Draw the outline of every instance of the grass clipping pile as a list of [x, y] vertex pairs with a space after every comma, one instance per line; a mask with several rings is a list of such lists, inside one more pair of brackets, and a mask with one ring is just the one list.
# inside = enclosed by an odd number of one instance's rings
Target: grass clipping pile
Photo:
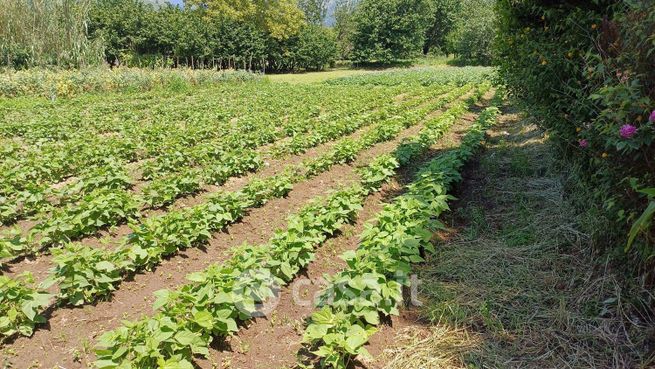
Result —
[[468, 169], [449, 220], [451, 228], [437, 247], [437, 254], [418, 270], [422, 283], [420, 290], [424, 305], [420, 310], [420, 323], [397, 334], [398, 348], [387, 349], [378, 361], [389, 369], [429, 368], [568, 367], [574, 368], [643, 367], [653, 364], [653, 357], [644, 354], [650, 351], [648, 333], [654, 322], [635, 312], [641, 310], [638, 302], [625, 300], [617, 278], [607, 269], [589, 267], [596, 265], [589, 250], [589, 238], [578, 230], [577, 224], [582, 221], [566, 200], [562, 184], [562, 173], [554, 169], [552, 154], [543, 133], [528, 121], [516, 114], [505, 114], [490, 134], [489, 144], [477, 162]]

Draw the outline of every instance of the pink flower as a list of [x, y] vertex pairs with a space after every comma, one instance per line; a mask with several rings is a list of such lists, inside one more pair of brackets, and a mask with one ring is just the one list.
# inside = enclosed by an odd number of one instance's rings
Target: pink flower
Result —
[[650, 115], [649, 120], [651, 122], [655, 122], [655, 110], [653, 110]]
[[628, 139], [632, 138], [636, 133], [637, 132], [637, 128], [633, 125], [629, 124], [626, 124], [621, 127], [620, 132], [621, 137]]
[[578, 142], [580, 147], [582, 148], [586, 148], [590, 145], [589, 144], [588, 140], [584, 139], [580, 139]]

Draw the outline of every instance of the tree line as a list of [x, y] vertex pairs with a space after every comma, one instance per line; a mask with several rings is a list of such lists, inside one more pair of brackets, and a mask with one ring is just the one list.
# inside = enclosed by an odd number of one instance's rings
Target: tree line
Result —
[[[391, 63], [414, 58], [422, 53], [453, 53], [468, 61], [483, 64], [490, 62], [489, 33], [493, 31], [493, 0], [337, 0], [332, 6], [331, 25], [326, 25], [329, 0], [259, 0], [245, 1], [223, 0], [186, 0], [184, 6], [158, 5], [140, 0], [6, 0], [9, 5], [0, 17], [0, 64], [16, 68], [49, 65], [77, 67], [105, 62], [113, 66], [223, 68], [269, 71], [320, 70], [339, 59], [365, 63]], [[470, 21], [469, 14], [476, 14], [475, 22]]]

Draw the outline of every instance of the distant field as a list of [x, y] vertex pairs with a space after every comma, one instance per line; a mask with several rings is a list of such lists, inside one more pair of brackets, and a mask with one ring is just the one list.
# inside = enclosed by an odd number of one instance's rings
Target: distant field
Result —
[[268, 79], [273, 82], [302, 83], [311, 83], [322, 82], [331, 79], [355, 75], [362, 75], [372, 73], [372, 71], [362, 70], [341, 69], [337, 70], [333, 70], [316, 72], [280, 74], [273, 74], [267, 75]]

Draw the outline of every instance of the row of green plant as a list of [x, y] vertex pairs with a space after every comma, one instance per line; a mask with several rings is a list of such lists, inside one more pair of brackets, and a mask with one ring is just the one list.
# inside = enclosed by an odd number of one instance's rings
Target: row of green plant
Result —
[[[301, 88], [302, 94], [287, 86], [245, 84], [241, 89], [232, 85], [206, 91], [217, 96], [198, 102], [183, 98], [175, 102], [177, 96], [153, 103], [135, 103], [127, 99], [117, 98], [109, 103], [83, 99], [80, 103], [65, 103], [54, 109], [29, 103], [25, 108], [19, 103], [7, 103], [5, 121], [0, 124], [0, 130], [18, 131], [7, 136], [16, 135], [14, 154], [3, 158], [1, 165], [0, 190], [5, 197], [29, 187], [46, 187], [72, 176], [83, 175], [88, 166], [102, 165], [109, 157], [122, 161], [143, 161], [179, 151], [204, 150], [197, 156], [206, 156], [222, 142], [235, 149], [246, 138], [251, 138], [253, 142], [261, 142], [263, 137], [282, 136], [293, 133], [293, 129], [277, 130], [279, 126], [287, 127], [291, 124], [299, 126], [314, 120], [324, 111], [328, 115], [363, 107], [374, 107], [382, 99], [389, 98], [393, 91], [380, 89], [365, 95], [363, 89], [348, 89], [339, 94], [329, 94], [325, 97], [317, 92], [325, 88]], [[27, 144], [29, 134], [36, 134], [33, 144]], [[160, 94], [153, 94], [147, 98], [157, 98]], [[91, 110], [85, 103], [91, 101]], [[226, 104], [224, 93], [228, 93]]]
[[[258, 167], [260, 160], [255, 153], [241, 150], [244, 146], [255, 148], [285, 135], [295, 135], [300, 131], [305, 132], [318, 127], [325, 129], [330, 126], [330, 119], [336, 117], [349, 117], [378, 105], [388, 106], [391, 102], [383, 101], [387, 98], [385, 94], [366, 100], [367, 104], [349, 104], [343, 107], [341, 111], [319, 116], [316, 120], [322, 123], [315, 123], [312, 114], [289, 117], [293, 123], [286, 122], [281, 129], [274, 130], [266, 118], [258, 120], [256, 124], [247, 117], [239, 126], [238, 132], [224, 132], [225, 136], [201, 142], [194, 145], [181, 147], [181, 143], [168, 146], [169, 152], [160, 153], [154, 160], [146, 161], [141, 167], [142, 177], [148, 179], [164, 174], [189, 169], [186, 175], [158, 178], [143, 190], [143, 202], [151, 207], [164, 205], [181, 194], [187, 194], [199, 189], [202, 183], [219, 184], [229, 177]], [[29, 215], [46, 211], [53, 205], [60, 206], [80, 200], [82, 196], [100, 187], [119, 188], [126, 189], [131, 186], [124, 163], [111, 157], [105, 157], [97, 164], [82, 168], [84, 172], [75, 180], [61, 188], [54, 188], [46, 184], [40, 185], [30, 182], [21, 190], [20, 182], [34, 181], [34, 177], [15, 175], [19, 167], [13, 166], [14, 172], [5, 173], [6, 177], [14, 177], [7, 186], [11, 185], [14, 194], [5, 192], [4, 198], [0, 202], [0, 222], [9, 223]], [[33, 168], [37, 165], [24, 165], [23, 172], [34, 174]], [[192, 165], [205, 165], [204, 172], [188, 167]], [[16, 158], [6, 166], [20, 162], [24, 163], [24, 159]], [[81, 149], [82, 154], [78, 151], [80, 162], [86, 160]], [[200, 140], [206, 135], [202, 135], [196, 139]]]
[[324, 205], [317, 202], [306, 207], [288, 220], [289, 226], [285, 231], [279, 230], [267, 244], [256, 246], [243, 246], [225, 263], [213, 265], [203, 271], [186, 276], [190, 283], [174, 291], [158, 291], [154, 308], [159, 311], [155, 316], [128, 323], [114, 331], [103, 334], [99, 339], [96, 366], [100, 368], [132, 367], [137, 368], [151, 368], [172, 365], [191, 368], [191, 356], [198, 354], [206, 356], [213, 336], [225, 336], [238, 331], [238, 324], [258, 314], [258, 307], [268, 299], [274, 296], [278, 287], [286, 284], [305, 266], [313, 260], [313, 250], [343, 225], [352, 221], [362, 204], [365, 193], [361, 187], [352, 187], [335, 193], [324, 200]]
[[346, 269], [328, 278], [328, 285], [319, 298], [318, 305], [320, 309], [312, 315], [304, 334], [304, 341], [314, 355], [320, 358], [322, 367], [349, 368], [354, 358], [370, 356], [364, 347], [381, 322], [380, 316], [397, 315], [399, 306], [403, 299], [402, 287], [408, 287], [410, 283], [411, 264], [422, 262], [424, 253], [435, 251], [432, 242], [433, 233], [444, 226], [437, 219], [442, 212], [448, 210], [448, 201], [452, 199], [448, 192], [452, 185], [461, 178], [459, 172], [465, 163], [474, 153], [484, 139], [485, 132], [494, 121], [498, 112], [497, 108], [489, 108], [484, 111], [456, 149], [441, 154], [420, 170], [415, 181], [407, 187], [407, 192], [397, 198], [383, 209], [369, 227], [363, 232], [358, 249], [341, 255], [347, 264]]
[[[132, 137], [140, 138], [144, 142], [157, 141], [155, 160], [144, 162], [142, 170], [146, 175], [159, 170], [166, 173], [166, 168], [178, 168], [183, 164], [194, 160], [206, 162], [219, 156], [224, 152], [220, 148], [227, 146], [235, 150], [243, 145], [256, 146], [283, 134], [292, 135], [302, 127], [307, 130], [311, 127], [329, 127], [330, 117], [352, 115], [379, 105], [389, 97], [388, 93], [372, 94], [370, 99], [355, 99], [361, 94], [354, 94], [345, 98], [326, 99], [320, 104], [332, 108], [336, 111], [316, 117], [313, 109], [301, 108], [292, 110], [293, 115], [286, 115], [280, 107], [270, 106], [270, 109], [288, 117], [281, 130], [274, 131], [270, 123], [271, 113], [267, 112], [259, 118], [246, 116], [239, 119], [237, 127], [230, 132], [223, 129], [210, 130], [200, 125], [201, 129], [194, 131], [169, 132], [165, 140], [165, 145], [161, 145], [162, 136], [166, 131], [163, 126], [154, 133], [146, 130], [149, 140], [134, 132], [123, 135], [128, 144], [117, 143], [118, 139], [102, 141], [96, 131], [92, 140], [87, 142], [84, 135], [71, 142], [59, 142], [48, 147], [40, 146], [33, 153], [17, 152], [15, 158], [6, 161], [4, 166], [7, 171], [3, 172], [5, 181], [3, 196], [0, 200], [0, 220], [7, 223], [32, 214], [46, 211], [54, 201], [61, 205], [78, 200], [83, 195], [101, 186], [97, 177], [105, 178], [107, 186], [112, 188], [118, 178], [125, 178], [125, 169], [116, 166], [123, 159], [136, 159], [124, 150], [118, 150], [115, 145], [122, 145], [129, 151], [141, 151]], [[151, 201], [145, 201], [153, 205], [164, 202], [163, 193], [185, 181], [178, 178], [161, 179], [161, 183], [153, 183], [151, 188], [146, 188], [146, 197], [151, 197]], [[83, 171], [78, 179], [60, 189], [39, 182], [44, 179], [60, 180], [64, 175], [70, 175], [73, 164]], [[209, 183], [219, 182], [224, 177], [223, 166], [214, 164], [206, 176]], [[303, 99], [298, 105], [311, 104], [312, 99]], [[129, 182], [123, 179], [121, 188], [129, 187]], [[244, 156], [239, 153], [232, 153], [231, 158]], [[98, 150], [103, 146], [112, 148], [109, 150]], [[78, 141], [85, 141], [81, 146], [76, 146]], [[135, 158], [142, 160], [147, 154]], [[199, 123], [205, 122], [208, 118], [203, 118]], [[315, 118], [322, 123], [314, 123]], [[158, 156], [164, 157], [157, 161]], [[167, 148], [162, 152], [162, 146]]]
[[[299, 215], [291, 217], [286, 231], [278, 231], [268, 244], [257, 246], [245, 245], [236, 249], [232, 257], [222, 265], [213, 265], [201, 272], [188, 275], [190, 282], [175, 291], [163, 290], [156, 293], [157, 299], [153, 307], [158, 311], [154, 316], [134, 322], [126, 322], [122, 327], [104, 334], [99, 338], [96, 366], [100, 368], [117, 368], [122, 367], [145, 368], [172, 366], [191, 368], [194, 354], [206, 356], [214, 337], [224, 337], [237, 332], [240, 324], [262, 313], [262, 307], [279, 293], [279, 289], [293, 280], [299, 272], [313, 260], [316, 248], [338, 229], [346, 221], [352, 221], [366, 196], [377, 189], [394, 174], [400, 164], [391, 156], [386, 155], [375, 159], [369, 166], [360, 170], [360, 184], [329, 197], [325, 207], [311, 205], [301, 211]], [[442, 135], [454, 121], [449, 113], [446, 118], [438, 120], [449, 123], [438, 126]], [[400, 144], [399, 151], [408, 146]], [[459, 105], [457, 112], [462, 113]], [[440, 134], [434, 134], [435, 140]]]
[[[255, 152], [238, 150], [235, 154], [222, 152], [210, 143], [203, 143], [188, 154], [178, 151], [169, 155], [160, 156], [144, 169], [144, 179], [155, 179], [141, 191], [144, 202], [150, 207], [161, 207], [171, 203], [180, 196], [198, 193], [204, 185], [222, 185], [229, 177], [247, 172], [257, 172], [263, 163]], [[271, 143], [270, 152], [277, 158], [306, 152], [310, 148], [323, 144], [352, 133], [375, 122], [416, 106], [425, 101], [431, 99], [434, 94], [440, 94], [453, 88], [451, 85], [429, 91], [425, 91], [399, 104], [395, 104], [378, 102], [380, 109], [362, 114], [344, 113], [342, 117], [323, 116], [310, 124], [302, 123], [286, 124], [282, 129], [272, 132], [269, 125], [269, 132], [255, 127], [245, 136], [234, 144], [243, 147], [255, 148]], [[291, 135], [288, 140], [280, 139], [282, 134]], [[254, 142], [250, 145], [246, 137], [253, 137]], [[158, 177], [163, 174], [175, 172], [168, 176]]]
[[407, 85], [405, 84], [428, 86], [434, 85], [451, 84], [461, 85], [469, 83], [480, 83], [490, 80], [494, 74], [494, 69], [489, 67], [470, 67], [452, 68], [418, 67], [416, 68], [395, 70], [356, 75], [333, 79], [326, 81], [327, 84], [334, 85], [363, 85], [386, 86]]
[[[269, 108], [283, 119], [269, 113], [239, 118], [236, 129], [226, 130], [225, 124], [217, 126], [210, 120], [215, 117], [211, 114], [198, 116], [199, 121], [192, 119], [191, 131], [185, 129], [178, 131], [166, 127], [166, 122], [157, 125], [156, 130], [149, 129], [147, 124], [130, 124], [123, 126], [129, 130], [118, 137], [104, 138], [96, 132], [91, 131], [93, 139], [86, 141], [86, 135], [82, 135], [74, 141], [58, 141], [53, 144], [40, 145], [30, 154], [18, 152], [16, 157], [3, 163], [4, 184], [0, 201], [0, 212], [3, 220], [10, 222], [25, 214], [35, 213], [48, 206], [47, 198], [59, 199], [59, 191], [53, 190], [47, 180], [57, 181], [68, 175], [78, 167], [84, 171], [79, 178], [64, 189], [67, 198], [71, 198], [69, 188], [86, 189], [78, 184], [93, 180], [98, 170], [103, 171], [102, 167], [121, 160], [108, 159], [114, 156], [129, 156], [128, 160], [142, 160], [153, 155], [166, 157], [168, 152], [184, 157], [190, 148], [201, 147], [199, 151], [206, 157], [216, 156], [221, 139], [229, 142], [229, 146], [237, 147], [243, 144], [244, 136], [258, 142], [272, 139], [274, 125], [270, 125], [270, 119], [282, 120], [288, 118], [281, 130], [275, 131], [278, 136], [283, 131], [292, 136], [300, 129], [293, 127], [321, 127], [327, 124], [307, 124], [317, 118], [322, 122], [329, 121], [329, 116], [343, 116], [339, 111], [347, 112], [364, 111], [376, 106], [386, 99], [391, 100], [389, 92], [379, 90], [366, 96], [352, 90], [352, 94], [344, 93], [345, 98], [319, 99], [316, 94], [309, 94], [310, 98], [304, 98], [287, 108], [277, 100], [272, 100]], [[184, 119], [184, 117], [167, 116], [172, 112], [167, 105], [162, 105], [166, 113], [146, 111], [133, 117], [152, 121], [153, 116], [163, 114], [168, 120]], [[328, 110], [329, 114], [320, 114], [316, 104], [332, 109], [333, 113]], [[229, 118], [229, 114], [219, 113], [222, 107], [216, 106], [221, 122]], [[77, 116], [66, 111], [64, 117], [74, 121], [81, 119]], [[128, 150], [116, 150], [117, 145], [124, 146]], [[128, 152], [145, 153], [141, 155], [133, 155]], [[131, 130], [136, 125], [141, 132]], [[143, 168], [148, 169], [147, 160]], [[282, 89], [283, 94], [290, 89]], [[117, 117], [109, 117], [113, 122]], [[234, 137], [230, 141], [224, 137]], [[258, 109], [265, 109], [259, 104]], [[214, 105], [205, 106], [211, 109]], [[183, 127], [190, 126], [186, 122]], [[363, 104], [357, 101], [368, 102]]]
[[[104, 227], [115, 225], [121, 222], [135, 220], [139, 215], [139, 206], [157, 207], [169, 204], [180, 196], [199, 192], [203, 184], [221, 184], [230, 177], [259, 169], [261, 164], [256, 153], [251, 151], [233, 153], [220, 157], [221, 162], [184, 171], [172, 176], [156, 179], [144, 188], [141, 194], [135, 194], [119, 189], [95, 189], [75, 203], [60, 209], [56, 208], [49, 216], [35, 225], [21, 243], [16, 241], [16, 236], [12, 234], [0, 242], [0, 249], [4, 255], [10, 254], [17, 255], [31, 252], [94, 234]], [[351, 125], [344, 124], [339, 119], [333, 129], [325, 128], [319, 134], [309, 133], [313, 139], [303, 146], [308, 147], [332, 140], [354, 131], [364, 124], [368, 125], [376, 119], [381, 119], [390, 114], [408, 109], [430, 98], [428, 95], [422, 95], [418, 98], [404, 102], [398, 106], [390, 105], [371, 114], [366, 114], [360, 119], [354, 121], [346, 119]], [[295, 137], [306, 137], [302, 133]], [[330, 123], [322, 126], [330, 128]]]
[[[120, 246], [113, 250], [99, 249], [76, 243], [67, 244], [63, 247], [53, 250], [55, 267], [42, 288], [57, 283], [59, 288], [58, 302], [67, 304], [80, 305], [108, 296], [127, 275], [150, 269], [159, 264], [163, 258], [171, 255], [184, 248], [193, 247], [206, 243], [213, 233], [242, 218], [250, 208], [261, 206], [270, 199], [284, 197], [291, 189], [293, 184], [326, 171], [336, 164], [353, 162], [357, 153], [378, 143], [392, 139], [405, 127], [417, 124], [423, 116], [441, 107], [471, 89], [465, 86], [419, 109], [422, 115], [411, 111], [405, 112], [405, 118], [382, 122], [373, 127], [355, 142], [345, 138], [329, 152], [320, 157], [289, 168], [281, 175], [252, 181], [237, 193], [219, 193], [209, 198], [207, 202], [190, 208], [172, 211], [160, 217], [147, 219], [139, 225], [133, 227], [133, 232], [125, 238]], [[24, 315], [17, 315], [13, 322], [17, 325], [29, 321]], [[388, 126], [395, 126], [394, 134], [389, 134]], [[456, 111], [461, 111], [461, 104], [457, 104]], [[319, 167], [312, 162], [321, 163]]]
[[[377, 121], [387, 119], [392, 116], [396, 115], [407, 109], [415, 107], [426, 101], [431, 97], [453, 91], [457, 86], [450, 84], [445, 84], [432, 89], [428, 92], [408, 100], [390, 109], [378, 109], [361, 119], [358, 117], [346, 117], [340, 120], [333, 125], [326, 124], [319, 126], [315, 132], [303, 136], [299, 135], [293, 137], [287, 141], [282, 141], [279, 145], [275, 145], [271, 150], [274, 156], [279, 158], [284, 155], [303, 153], [308, 149], [337, 137], [343, 136], [354, 132], [360, 128]], [[411, 98], [411, 95], [405, 98]]]

